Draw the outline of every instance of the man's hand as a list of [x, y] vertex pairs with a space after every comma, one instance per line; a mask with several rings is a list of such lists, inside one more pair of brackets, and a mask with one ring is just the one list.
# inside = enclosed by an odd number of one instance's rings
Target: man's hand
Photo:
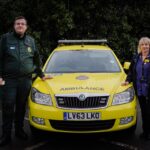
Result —
[[5, 85], [5, 81], [1, 78], [0, 79], [0, 86], [1, 86]]
[[129, 83], [130, 82], [126, 81], [122, 83], [121, 82], [121, 86], [125, 86], [129, 84]]
[[53, 77], [49, 75], [46, 76], [46, 75], [40, 79], [42, 79], [44, 81], [48, 79], [52, 79]]

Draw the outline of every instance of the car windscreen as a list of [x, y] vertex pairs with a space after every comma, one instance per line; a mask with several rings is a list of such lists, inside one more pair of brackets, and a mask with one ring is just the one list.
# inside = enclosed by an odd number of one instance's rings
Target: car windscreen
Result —
[[120, 68], [112, 52], [108, 50], [67, 50], [69, 51], [66, 50], [62, 51], [58, 51], [54, 52], [49, 61], [47, 64], [45, 71], [47, 73], [76, 73], [80, 72], [84, 73], [89, 72], [89, 73], [110, 72], [120, 72]]

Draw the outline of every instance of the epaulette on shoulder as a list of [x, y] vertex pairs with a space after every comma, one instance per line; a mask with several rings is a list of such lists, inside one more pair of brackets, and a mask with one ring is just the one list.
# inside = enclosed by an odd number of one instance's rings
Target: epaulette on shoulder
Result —
[[29, 35], [26, 35], [26, 37], [30, 40], [34, 41], [34, 38]]

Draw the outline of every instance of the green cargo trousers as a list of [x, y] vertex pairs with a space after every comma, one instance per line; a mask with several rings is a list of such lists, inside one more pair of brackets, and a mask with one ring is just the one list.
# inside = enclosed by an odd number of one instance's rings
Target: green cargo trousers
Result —
[[24, 118], [26, 110], [26, 104], [30, 90], [32, 81], [30, 77], [22, 77], [24, 78], [10, 79], [5, 79], [5, 84], [2, 88], [2, 126], [3, 134], [11, 134], [12, 125], [14, 120], [15, 129], [19, 129], [23, 127]]

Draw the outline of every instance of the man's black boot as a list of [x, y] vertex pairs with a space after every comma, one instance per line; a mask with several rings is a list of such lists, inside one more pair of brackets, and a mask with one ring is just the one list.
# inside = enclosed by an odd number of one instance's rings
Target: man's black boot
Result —
[[10, 143], [11, 141], [11, 136], [9, 135], [3, 135], [0, 139], [0, 147], [4, 146]]
[[141, 135], [140, 133], [140, 138], [147, 140], [150, 140], [150, 134], [145, 132], [144, 131]]
[[28, 138], [28, 135], [26, 134], [22, 128], [20, 129], [16, 129], [15, 132], [15, 136], [20, 139], [25, 140], [29, 139]]

